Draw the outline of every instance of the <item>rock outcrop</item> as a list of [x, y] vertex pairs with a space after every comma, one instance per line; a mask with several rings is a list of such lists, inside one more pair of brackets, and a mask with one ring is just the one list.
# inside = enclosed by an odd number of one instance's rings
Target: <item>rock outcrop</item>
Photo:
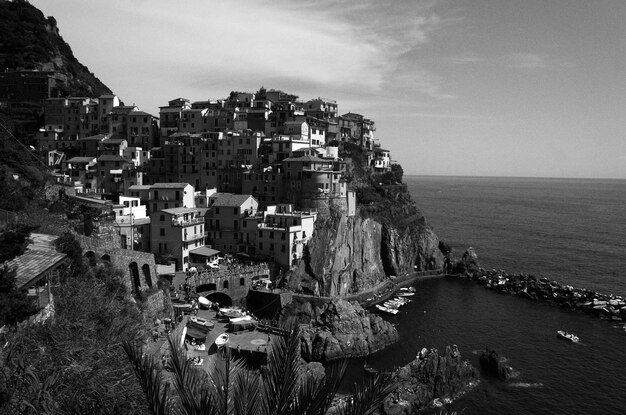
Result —
[[463, 361], [457, 347], [453, 346], [446, 346], [445, 353], [440, 354], [437, 349], [422, 349], [415, 360], [393, 372], [390, 380], [398, 382], [398, 389], [385, 400], [381, 412], [386, 415], [411, 414], [418, 410], [450, 401], [461, 395], [477, 384], [477, 371], [469, 362]]
[[480, 356], [479, 361], [482, 369], [491, 374], [505, 380], [517, 377], [518, 373], [507, 363], [509, 361], [505, 357], [501, 356], [495, 351], [487, 348]]
[[377, 315], [368, 313], [356, 302], [350, 302], [339, 299], [333, 299], [332, 301], [306, 300], [294, 297], [294, 301], [283, 309], [281, 320], [287, 322], [295, 320], [300, 325], [302, 337], [302, 357], [308, 360], [327, 362], [341, 358], [363, 356], [373, 353], [397, 341], [399, 337], [397, 331], [394, 326]]
[[360, 216], [348, 217], [342, 214], [336, 213], [317, 219], [315, 231], [307, 247], [304, 259], [292, 273], [289, 280], [288, 287], [296, 291], [302, 290], [325, 296], [345, 296], [363, 291], [373, 287], [392, 275], [403, 275], [416, 270], [439, 269], [443, 263], [443, 257], [438, 248], [438, 238], [423, 222], [403, 229], [398, 228], [389, 223], [382, 223], [372, 218], [365, 218]]

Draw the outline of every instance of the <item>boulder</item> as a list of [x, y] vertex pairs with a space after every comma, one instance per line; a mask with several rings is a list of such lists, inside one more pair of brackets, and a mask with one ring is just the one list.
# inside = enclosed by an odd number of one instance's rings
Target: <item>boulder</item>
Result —
[[482, 369], [491, 374], [505, 380], [516, 377], [518, 373], [514, 371], [512, 367], [506, 363], [508, 360], [503, 356], [499, 356], [497, 352], [488, 348], [480, 355], [479, 361]]

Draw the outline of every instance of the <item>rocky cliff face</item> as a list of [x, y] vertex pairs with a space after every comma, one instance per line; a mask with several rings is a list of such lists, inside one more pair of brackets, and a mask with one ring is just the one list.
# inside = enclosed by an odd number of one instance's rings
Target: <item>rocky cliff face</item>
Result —
[[397, 341], [399, 337], [397, 332], [393, 325], [376, 315], [367, 313], [358, 303], [337, 299], [327, 302], [317, 300], [311, 301], [294, 298], [294, 302], [283, 309], [281, 320], [285, 321], [294, 320], [300, 324], [302, 336], [302, 356], [307, 360], [326, 362], [341, 358], [363, 356], [373, 353]]
[[396, 392], [386, 399], [381, 412], [385, 414], [393, 415], [411, 414], [430, 406], [435, 406], [446, 401], [454, 399], [477, 384], [477, 371], [469, 362], [463, 361], [456, 346], [447, 346], [444, 353], [440, 354], [437, 349], [424, 350], [418, 354], [416, 359], [405, 366], [396, 370], [392, 375], [392, 381], [398, 382], [399, 386]]
[[360, 216], [348, 217], [342, 214], [336, 213], [319, 219], [316, 223], [316, 229], [307, 247], [307, 255], [290, 277], [289, 286], [295, 290], [306, 290], [320, 295], [333, 296], [343, 296], [360, 292], [373, 287], [392, 275], [403, 275], [413, 271], [415, 266], [420, 270], [441, 268], [443, 261], [443, 257], [438, 248], [438, 237], [423, 223], [400, 229], [388, 223], [382, 223], [372, 218], [365, 218]]

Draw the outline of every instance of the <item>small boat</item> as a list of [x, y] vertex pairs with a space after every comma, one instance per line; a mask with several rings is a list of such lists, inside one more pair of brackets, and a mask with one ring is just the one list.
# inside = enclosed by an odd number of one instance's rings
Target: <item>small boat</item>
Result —
[[206, 330], [214, 328], [215, 325], [214, 322], [202, 318], [196, 317], [190, 317], [188, 323], [191, 326]]
[[415, 295], [415, 293], [414, 292], [404, 291], [406, 292], [401, 292], [397, 294], [402, 297], [407, 297]]
[[215, 345], [219, 348], [224, 346], [229, 340], [229, 336], [227, 333], [223, 333], [217, 337], [215, 341]]
[[200, 306], [206, 309], [210, 308], [212, 304], [208, 299], [202, 296], [201, 296], [199, 297], [198, 298], [198, 302]]
[[414, 287], [403, 287], [399, 289], [402, 291], [409, 292], [414, 292], [416, 291]]
[[381, 311], [394, 315], [398, 313], [398, 309], [391, 308], [380, 305], [376, 305], [376, 308]]
[[244, 322], [249, 321], [253, 321], [253, 317], [248, 315], [245, 315], [247, 316], [231, 318], [229, 319], [231, 323]]
[[557, 331], [557, 337], [576, 343], [580, 341], [579, 337], [571, 333], [562, 330], [558, 330], [560, 331]]

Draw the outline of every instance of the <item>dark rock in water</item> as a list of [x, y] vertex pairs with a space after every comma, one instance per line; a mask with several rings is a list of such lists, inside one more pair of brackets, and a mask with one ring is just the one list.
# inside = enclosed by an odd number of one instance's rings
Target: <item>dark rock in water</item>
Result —
[[399, 337], [398, 332], [392, 324], [376, 314], [367, 313], [358, 303], [337, 299], [330, 301], [310, 301], [294, 298], [293, 302], [284, 308], [281, 318], [284, 322], [294, 318], [300, 326], [302, 335], [302, 355], [306, 360], [310, 360], [326, 362], [347, 357], [367, 356], [396, 342]]
[[480, 355], [479, 361], [482, 368], [489, 373], [505, 380], [516, 377], [517, 374], [510, 365], [506, 364], [508, 360], [504, 357], [499, 356], [497, 352], [488, 348]]
[[393, 372], [391, 376], [393, 381], [398, 382], [398, 389], [386, 399], [381, 412], [386, 415], [397, 414], [409, 414], [432, 405], [434, 400], [445, 402], [456, 398], [477, 384], [477, 371], [469, 362], [463, 361], [457, 347], [455, 345], [446, 347], [445, 353], [439, 354], [437, 349], [423, 349], [415, 360]]

